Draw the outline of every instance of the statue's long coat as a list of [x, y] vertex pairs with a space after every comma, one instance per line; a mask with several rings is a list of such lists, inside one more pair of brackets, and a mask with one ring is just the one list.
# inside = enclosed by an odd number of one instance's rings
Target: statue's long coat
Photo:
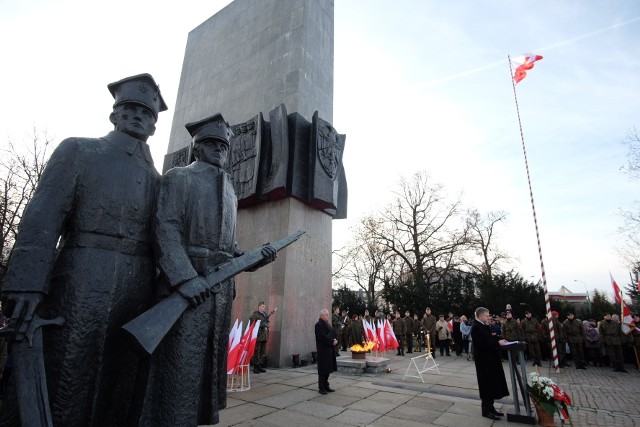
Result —
[[[62, 327], [44, 327], [45, 363], [53, 421], [56, 426], [124, 425], [129, 417], [136, 417], [135, 403], [142, 400], [134, 394], [135, 383], [144, 384], [144, 369], [139, 373], [140, 360], [123, 339], [119, 327], [147, 309], [152, 299], [155, 270], [150, 243], [150, 222], [159, 175], [155, 169], [146, 143], [123, 133], [114, 131], [99, 139], [70, 138], [63, 141], [52, 154], [34, 195], [24, 214], [2, 292], [41, 292], [46, 294], [40, 317], [64, 316], [65, 322]], [[11, 425], [6, 416], [15, 405], [5, 404], [2, 425]]]
[[[221, 290], [202, 304], [185, 312], [152, 355], [150, 375], [141, 421], [141, 426], [190, 426], [214, 424], [218, 422], [218, 409], [226, 407], [226, 360], [234, 287], [233, 280], [224, 283]], [[234, 255], [237, 199], [227, 172], [205, 162], [197, 161], [188, 166], [169, 170], [162, 178], [155, 217], [155, 249], [162, 284], [170, 293], [179, 285], [199, 275], [203, 276]]]

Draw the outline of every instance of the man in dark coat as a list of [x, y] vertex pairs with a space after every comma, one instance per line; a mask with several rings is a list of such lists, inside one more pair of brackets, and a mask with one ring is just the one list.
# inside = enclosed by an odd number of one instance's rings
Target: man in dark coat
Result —
[[329, 322], [329, 311], [323, 308], [320, 312], [320, 316], [318, 321], [315, 325], [315, 337], [316, 341], [318, 378], [319, 393], [325, 395], [329, 392], [335, 392], [329, 387], [328, 378], [331, 373], [337, 371], [336, 353], [335, 348], [338, 344], [337, 336], [336, 332]]
[[[107, 85], [115, 101], [109, 118], [115, 129], [102, 138], [69, 138], [62, 141], [52, 154], [32, 199], [24, 213], [10, 263], [7, 270], [2, 295], [13, 325], [27, 326], [36, 312], [43, 318], [64, 317], [63, 326], [43, 328], [45, 366], [53, 424], [57, 426], [78, 426], [135, 424], [141, 399], [136, 392], [137, 381], [145, 376], [142, 362], [124, 340], [120, 327], [147, 309], [152, 300], [155, 269], [151, 245], [151, 220], [159, 175], [156, 170], [146, 141], [154, 132], [159, 112], [168, 109], [151, 74], [141, 74]], [[10, 409], [18, 407], [10, 402], [14, 396], [9, 396], [3, 407], [2, 424], [7, 425]]]
[[[193, 137], [192, 151], [197, 160], [186, 167], [177, 167], [170, 170], [163, 176], [158, 196], [155, 218], [155, 251], [160, 272], [160, 293], [176, 292], [190, 303], [191, 308], [184, 312], [153, 354], [149, 379], [140, 426], [193, 426], [218, 423], [219, 417], [218, 411], [226, 406], [226, 361], [232, 304], [235, 292], [233, 279], [221, 283], [219, 288], [213, 292], [204, 277], [219, 265], [240, 254], [235, 243], [237, 199], [229, 174], [223, 169], [227, 159], [231, 130], [220, 113], [196, 122], [187, 124], [186, 128]], [[275, 249], [266, 245], [263, 250], [263, 265], [275, 259]]]
[[500, 340], [491, 333], [489, 326], [490, 311], [483, 307], [478, 307], [475, 312], [476, 322], [472, 325], [471, 333], [479, 390], [481, 400], [482, 416], [495, 420], [499, 420], [504, 414], [497, 411], [494, 407], [494, 400], [503, 398], [509, 394], [502, 364], [500, 349], [500, 344], [506, 344], [507, 340]]
[[407, 353], [412, 353], [413, 344], [413, 340], [414, 320], [411, 316], [409, 311], [405, 311], [405, 316], [403, 319], [406, 325], [405, 336], [406, 345], [407, 349]]

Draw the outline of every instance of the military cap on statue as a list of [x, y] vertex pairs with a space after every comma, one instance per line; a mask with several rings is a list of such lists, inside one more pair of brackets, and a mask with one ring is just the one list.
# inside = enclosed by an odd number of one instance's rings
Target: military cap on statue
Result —
[[115, 100], [113, 107], [126, 103], [135, 103], [147, 107], [154, 113], [157, 118], [159, 112], [166, 111], [168, 108], [161, 95], [159, 87], [153, 78], [150, 74], [145, 73], [125, 78], [116, 82], [109, 84], [108, 88]]
[[194, 144], [206, 139], [214, 139], [223, 141], [228, 144], [232, 135], [231, 128], [220, 113], [214, 115], [198, 121], [186, 124], [185, 127], [192, 137]]

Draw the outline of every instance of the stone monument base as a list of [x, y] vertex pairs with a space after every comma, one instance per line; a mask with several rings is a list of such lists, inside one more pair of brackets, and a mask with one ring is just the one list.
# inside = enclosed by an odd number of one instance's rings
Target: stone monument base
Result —
[[390, 359], [381, 357], [368, 356], [364, 359], [355, 359], [350, 356], [339, 356], [337, 359], [337, 372], [355, 375], [361, 375], [367, 373], [374, 373], [374, 374], [386, 372], [388, 365]]

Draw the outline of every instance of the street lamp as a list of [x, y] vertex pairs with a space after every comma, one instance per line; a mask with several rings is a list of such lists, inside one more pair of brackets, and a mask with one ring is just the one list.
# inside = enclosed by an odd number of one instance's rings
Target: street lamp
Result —
[[590, 296], [587, 287], [586, 283], [580, 280], [574, 279], [574, 282], [578, 282], [583, 284], [585, 286], [585, 290], [587, 295], [589, 307], [590, 316], [591, 315], [592, 309]]

